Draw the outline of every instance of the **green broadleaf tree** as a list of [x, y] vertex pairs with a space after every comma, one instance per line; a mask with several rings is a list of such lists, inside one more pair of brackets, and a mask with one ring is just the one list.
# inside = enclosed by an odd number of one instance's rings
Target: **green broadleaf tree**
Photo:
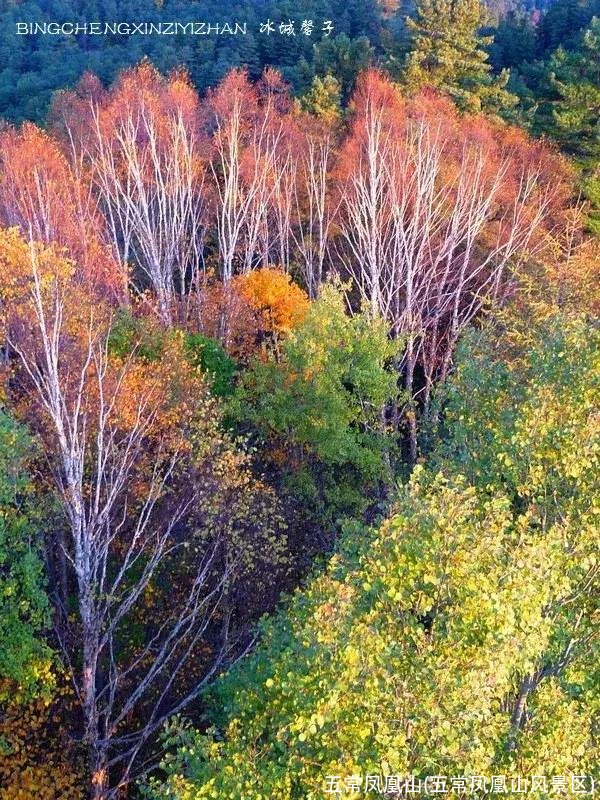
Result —
[[51, 652], [38, 635], [48, 621], [48, 606], [44, 588], [43, 568], [39, 555], [37, 530], [28, 507], [29, 481], [23, 468], [30, 445], [24, 432], [4, 411], [0, 410], [0, 703], [10, 698], [14, 700], [16, 694], [26, 700], [40, 690], [49, 689], [52, 683], [51, 668], [52, 663]]
[[320, 515], [335, 519], [339, 515], [358, 513], [376, 496], [378, 483], [389, 481], [390, 441], [382, 414], [387, 404], [397, 393], [397, 377], [390, 362], [400, 345], [390, 341], [384, 320], [373, 320], [368, 313], [346, 314], [343, 292], [330, 285], [325, 285], [318, 300], [311, 304], [305, 320], [283, 342], [281, 359], [267, 361], [257, 360], [243, 377], [232, 405], [236, 418], [250, 423], [282, 467], [288, 482]]

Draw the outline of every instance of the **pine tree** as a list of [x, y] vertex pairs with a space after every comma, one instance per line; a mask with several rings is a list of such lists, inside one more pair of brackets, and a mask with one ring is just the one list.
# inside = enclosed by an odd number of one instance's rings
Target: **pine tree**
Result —
[[328, 124], [333, 124], [341, 117], [341, 87], [339, 82], [332, 74], [327, 74], [322, 77], [315, 76], [309, 89], [301, 98], [301, 107], [306, 111], [321, 119]]
[[567, 52], [560, 47], [550, 60], [550, 77], [552, 85], [559, 97], [553, 109], [554, 134], [566, 151], [584, 159], [591, 159], [594, 163], [600, 155], [600, 19], [593, 19], [589, 29], [583, 33], [578, 50]]
[[481, 0], [418, 0], [414, 18], [407, 21], [411, 37], [410, 49], [407, 57], [403, 79], [410, 91], [425, 86], [431, 86], [449, 94], [462, 110], [474, 112], [481, 111], [497, 113], [515, 106], [516, 98], [507, 91], [508, 72], [504, 71], [498, 77], [492, 76], [487, 50], [494, 37], [482, 35], [480, 31], [485, 23], [485, 10]]

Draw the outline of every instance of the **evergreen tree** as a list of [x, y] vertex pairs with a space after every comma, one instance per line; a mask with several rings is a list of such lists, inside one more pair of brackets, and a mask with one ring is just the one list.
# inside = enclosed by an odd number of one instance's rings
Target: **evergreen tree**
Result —
[[481, 29], [485, 22], [485, 10], [481, 0], [418, 0], [415, 18], [407, 20], [411, 35], [411, 44], [405, 67], [404, 82], [411, 91], [426, 85], [434, 87], [450, 95], [461, 109], [474, 112], [481, 111], [496, 113], [511, 107], [516, 103], [516, 98], [507, 91], [508, 73], [504, 71], [497, 77], [492, 76], [486, 48], [492, 43], [493, 37], [481, 35]]
[[536, 28], [530, 15], [520, 10], [511, 10], [502, 17], [494, 31], [493, 42], [490, 47], [490, 62], [495, 71], [499, 71], [503, 69], [511, 69], [531, 60], [536, 56], [538, 47], [538, 40]]
[[588, 26], [592, 18], [600, 12], [600, 0], [561, 0], [551, 5], [541, 19], [538, 34], [540, 42], [546, 53], [552, 52], [560, 46], [570, 49], [576, 44], [578, 37], [582, 30]]
[[553, 121], [558, 139], [565, 150], [580, 157], [597, 159], [600, 155], [600, 19], [594, 18], [590, 27], [583, 35], [579, 49], [569, 53], [559, 48], [550, 61], [550, 72], [552, 84], [559, 96], [553, 110]]
[[313, 80], [310, 88], [301, 98], [301, 106], [306, 111], [321, 119], [328, 124], [332, 124], [336, 122], [341, 115], [341, 87], [339, 82], [332, 74], [327, 74], [322, 78], [316, 75]]
[[367, 36], [352, 38], [345, 34], [341, 34], [333, 38], [326, 38], [314, 44], [312, 68], [315, 74], [323, 76], [329, 74], [334, 75], [341, 86], [342, 100], [347, 100], [354, 86], [358, 74], [368, 68], [374, 56], [374, 51]]

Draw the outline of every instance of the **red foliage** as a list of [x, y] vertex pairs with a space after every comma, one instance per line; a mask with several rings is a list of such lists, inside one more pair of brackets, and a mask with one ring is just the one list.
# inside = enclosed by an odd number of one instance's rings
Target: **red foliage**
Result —
[[17, 226], [24, 235], [45, 243], [55, 243], [64, 248], [65, 254], [77, 264], [76, 278], [83, 279], [95, 286], [106, 295], [116, 298], [122, 296], [125, 280], [124, 273], [105, 242], [105, 225], [83, 176], [78, 175], [62, 153], [55, 140], [34, 125], [27, 123], [20, 130], [8, 129], [0, 133], [0, 220], [4, 226]]

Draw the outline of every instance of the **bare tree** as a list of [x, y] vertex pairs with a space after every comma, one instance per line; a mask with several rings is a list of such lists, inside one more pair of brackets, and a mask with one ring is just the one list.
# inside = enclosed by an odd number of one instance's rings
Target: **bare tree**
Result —
[[291, 255], [293, 242], [292, 237], [292, 217], [298, 177], [298, 166], [297, 131], [288, 129], [284, 134], [280, 145], [276, 150], [271, 179], [272, 186], [270, 198], [270, 222], [266, 229], [266, 239], [264, 250], [267, 256], [267, 263], [272, 261], [278, 264], [286, 271], [290, 270]]
[[532, 251], [534, 236], [549, 214], [556, 189], [545, 182], [542, 165], [533, 158], [520, 158], [508, 147], [503, 150], [484, 138], [482, 142], [434, 118], [404, 111], [399, 102], [391, 117], [389, 105], [381, 102], [377, 85], [368, 85], [345, 155], [346, 172], [342, 185], [338, 223], [341, 241], [335, 249], [365, 303], [369, 304], [374, 314], [387, 318], [392, 336], [402, 338], [406, 345], [397, 366], [403, 375], [407, 399], [411, 461], [417, 458], [417, 443], [415, 369], [420, 362], [424, 372], [424, 400], [427, 408], [434, 380], [445, 380], [457, 341], [465, 328], [485, 306], [499, 302], [507, 292], [507, 277]]
[[306, 119], [306, 128], [300, 148], [299, 161], [296, 165], [297, 176], [294, 182], [292, 235], [294, 244], [301, 258], [302, 271], [309, 296], [313, 299], [317, 297], [324, 278], [325, 262], [330, 236], [332, 221], [335, 214], [330, 189], [330, 172], [332, 168], [334, 149], [334, 142], [331, 130], [314, 125], [309, 125]]
[[[138, 763], [150, 740], [169, 715], [180, 711], [193, 699], [232, 650], [228, 613], [221, 610], [218, 624], [214, 613], [221, 605], [236, 556], [223, 557], [223, 539], [217, 534], [194, 544], [194, 557], [187, 562], [186, 578], [173, 594], [168, 611], [155, 623], [150, 636], [128, 657], [123, 656], [125, 634], [143, 605], [148, 590], [161, 571], [185, 560], [191, 534], [182, 526], [200, 495], [194, 465], [184, 440], [166, 430], [161, 417], [165, 401], [159, 378], [140, 381], [132, 358], [115, 364], [109, 355], [107, 325], [93, 297], [71, 296], [71, 275], [60, 260], [30, 244], [28, 269], [21, 273], [21, 300], [3, 308], [9, 345], [18, 358], [26, 388], [30, 387], [52, 481], [70, 537], [66, 556], [74, 575], [79, 620], [74, 624], [66, 615], [61, 642], [82, 710], [90, 776], [89, 798], [105, 800], [116, 797], [119, 789], [147, 767]], [[202, 636], [214, 622], [213, 656], [200, 679], [182, 694], [172, 692]], [[131, 721], [138, 713], [138, 726]]]
[[214, 158], [212, 164], [213, 183], [216, 196], [216, 227], [223, 281], [227, 282], [233, 277], [238, 260], [240, 270], [246, 272], [258, 264], [268, 262], [270, 248], [269, 213], [277, 183], [273, 178], [276, 173], [276, 156], [283, 134], [283, 123], [277, 106], [276, 97], [269, 89], [260, 98], [257, 88], [251, 85], [244, 71], [233, 70], [208, 98], [208, 124], [213, 136]]
[[181, 112], [174, 112], [165, 121], [142, 105], [121, 115], [110, 131], [105, 131], [100, 108], [93, 108], [94, 134], [87, 147], [91, 176], [100, 198], [114, 250], [124, 263], [132, 257], [148, 278], [157, 298], [160, 317], [165, 325], [171, 325], [173, 297], [177, 292], [182, 299], [198, 265], [202, 263], [207, 204], [203, 171], [199, 166], [195, 133], [186, 124]]
[[371, 308], [373, 314], [387, 317], [389, 299], [393, 294], [393, 286], [385, 297], [386, 271], [393, 262], [392, 250], [393, 244], [393, 178], [392, 166], [398, 150], [393, 133], [386, 125], [386, 109], [378, 105], [375, 99], [368, 95], [359, 131], [355, 131], [358, 146], [350, 151], [347, 176], [341, 185], [342, 196], [338, 223], [344, 248], [336, 247], [336, 254], [352, 278], [362, 298]]

